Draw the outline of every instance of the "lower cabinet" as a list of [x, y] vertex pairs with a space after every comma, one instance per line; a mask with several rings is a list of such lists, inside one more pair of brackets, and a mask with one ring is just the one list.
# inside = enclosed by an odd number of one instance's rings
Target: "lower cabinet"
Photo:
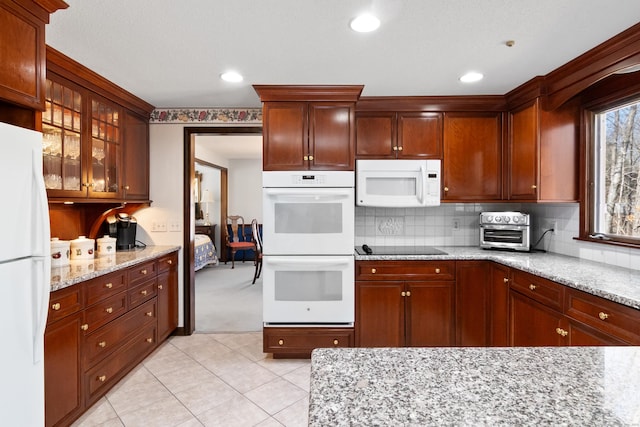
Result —
[[177, 286], [177, 251], [152, 261], [113, 272], [51, 293], [47, 327], [45, 331], [45, 351], [44, 360], [45, 382], [45, 426], [68, 426], [159, 345], [177, 327]]
[[[455, 341], [454, 314], [455, 261], [361, 261], [356, 264], [356, 319], [355, 323], [356, 345], [360, 347], [438, 346], [453, 346]], [[405, 282], [399, 280], [406, 277]]]
[[353, 328], [349, 328], [279, 327], [265, 327], [263, 330], [263, 351], [266, 353], [273, 353], [274, 358], [288, 358], [309, 357], [313, 349], [317, 348], [350, 347], [354, 347], [354, 335]]
[[490, 334], [491, 306], [490, 302], [491, 292], [491, 264], [484, 261], [456, 261], [456, 345], [463, 346], [486, 346], [490, 344]]
[[509, 345], [509, 286], [511, 271], [508, 267], [495, 263], [491, 263], [490, 306], [490, 336], [489, 338], [491, 346], [505, 347]]
[[569, 345], [569, 341], [566, 330], [561, 328], [564, 317], [561, 313], [554, 310], [534, 300], [515, 291], [511, 291], [510, 296], [510, 346], [552, 346]]

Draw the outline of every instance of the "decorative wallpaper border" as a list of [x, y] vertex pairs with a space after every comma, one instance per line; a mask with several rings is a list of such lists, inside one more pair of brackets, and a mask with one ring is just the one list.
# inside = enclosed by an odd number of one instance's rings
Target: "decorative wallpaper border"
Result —
[[193, 123], [202, 124], [206, 123], [215, 124], [244, 123], [242, 124], [258, 124], [262, 123], [262, 108], [195, 108], [173, 108], [171, 109], [156, 109], [152, 111], [150, 118], [150, 124], [156, 124], [160, 123], [169, 124], [186, 124]]

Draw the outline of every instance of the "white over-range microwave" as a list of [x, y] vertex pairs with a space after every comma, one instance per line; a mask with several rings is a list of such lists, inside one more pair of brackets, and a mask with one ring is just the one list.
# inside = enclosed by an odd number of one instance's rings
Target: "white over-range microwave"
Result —
[[415, 207], [436, 206], [440, 205], [441, 173], [441, 160], [356, 160], [356, 204], [360, 206], [395, 207]]

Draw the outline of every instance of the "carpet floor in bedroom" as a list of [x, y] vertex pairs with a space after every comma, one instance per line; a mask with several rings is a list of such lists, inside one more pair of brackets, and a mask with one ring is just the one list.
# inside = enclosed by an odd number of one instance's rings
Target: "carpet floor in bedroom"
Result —
[[252, 261], [236, 262], [234, 270], [230, 264], [220, 263], [216, 266], [206, 267], [196, 272], [195, 277], [195, 331], [201, 333], [214, 333], [262, 331], [262, 277], [258, 278], [255, 284], [252, 284], [255, 268]]

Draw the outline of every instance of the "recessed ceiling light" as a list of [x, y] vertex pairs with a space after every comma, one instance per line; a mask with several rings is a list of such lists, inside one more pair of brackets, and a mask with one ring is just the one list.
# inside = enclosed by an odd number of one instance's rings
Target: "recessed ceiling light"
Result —
[[350, 23], [351, 29], [357, 32], [370, 32], [376, 30], [380, 25], [380, 20], [376, 17], [370, 14], [363, 14], [353, 19]]
[[243, 81], [243, 76], [240, 74], [234, 71], [231, 71], [223, 73], [220, 76], [222, 80], [229, 82], [239, 82]]
[[464, 83], [471, 83], [479, 81], [483, 79], [483, 77], [484, 77], [482, 73], [474, 72], [473, 71], [465, 74], [459, 78], [460, 81]]

